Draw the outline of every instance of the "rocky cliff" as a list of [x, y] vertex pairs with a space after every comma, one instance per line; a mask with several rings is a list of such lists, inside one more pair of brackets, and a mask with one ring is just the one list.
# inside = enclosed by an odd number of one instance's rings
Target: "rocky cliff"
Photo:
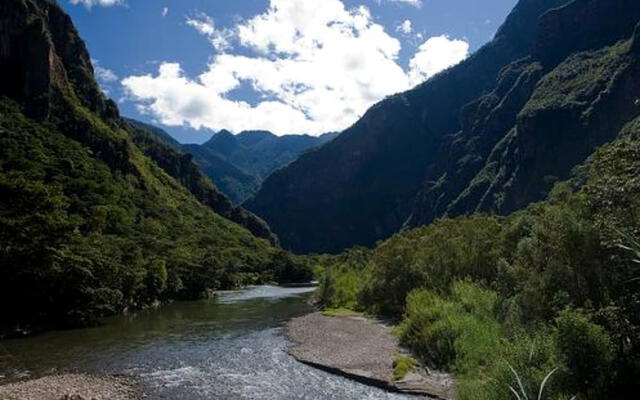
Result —
[[310, 153], [270, 177], [257, 195], [246, 203], [247, 207], [265, 219], [279, 236], [284, 245], [296, 251], [337, 251], [356, 244], [370, 245], [402, 228], [426, 224], [441, 216], [465, 214], [479, 210], [506, 213], [544, 197], [554, 181], [567, 177], [573, 167], [591, 153], [595, 147], [611, 139], [618, 127], [635, 115], [632, 98], [635, 88], [633, 54], [629, 52], [629, 44], [615, 44], [631, 37], [640, 15], [640, 3], [630, 0], [520, 0], [492, 41], [467, 60], [410, 91], [393, 96], [370, 109], [363, 118], [328, 145]]

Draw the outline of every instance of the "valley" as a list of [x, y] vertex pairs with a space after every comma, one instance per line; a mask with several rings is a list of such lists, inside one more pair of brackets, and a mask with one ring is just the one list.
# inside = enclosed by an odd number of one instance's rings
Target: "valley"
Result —
[[[124, 1], [3, 0], [0, 6], [0, 400], [171, 399], [403, 399], [412, 397], [470, 400], [635, 400], [640, 372], [640, 6], [637, 0], [519, 0], [492, 37], [468, 55], [469, 43], [443, 35], [425, 39], [411, 59], [399, 46], [423, 38], [407, 18], [389, 37], [376, 13], [385, 7], [421, 13], [422, 2], [379, 2], [349, 9], [342, 0], [325, 0], [326, 10], [304, 0], [264, 0], [263, 13], [231, 18], [234, 28], [222, 28], [207, 14], [191, 10], [176, 22], [167, 5], [155, 18], [182, 36], [182, 29], [195, 29], [209, 47], [206, 72], [191, 79], [193, 64], [144, 61], [151, 66], [160, 63], [158, 75], [137, 70], [121, 78], [93, 57], [70, 15], [79, 16], [91, 36], [108, 30], [85, 23], [151, 5]], [[183, 54], [181, 47], [165, 37], [163, 56]], [[194, 132], [210, 138], [198, 145], [175, 139]], [[122, 25], [139, 34], [159, 21], [131, 25], [124, 17]], [[108, 37], [92, 44], [101, 55], [110, 54]], [[433, 56], [433, 47], [444, 46], [456, 54]], [[387, 72], [373, 78], [357, 68]], [[334, 74], [339, 65], [360, 74]], [[138, 51], [158, 49], [157, 39]], [[331, 133], [338, 118], [346, 129]], [[435, 70], [420, 70], [422, 58]], [[333, 71], [336, 84], [324, 81]]]

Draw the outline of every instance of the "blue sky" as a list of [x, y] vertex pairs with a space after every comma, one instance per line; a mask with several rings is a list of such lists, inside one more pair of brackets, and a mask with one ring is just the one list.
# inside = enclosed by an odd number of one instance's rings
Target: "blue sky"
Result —
[[57, 0], [71, 15], [94, 60], [99, 81], [109, 96], [118, 101], [122, 114], [161, 126], [182, 142], [203, 142], [216, 130], [268, 129], [278, 134], [293, 133], [318, 134], [347, 128], [371, 105], [385, 96], [414, 86], [441, 70], [460, 61], [492, 38], [500, 24], [515, 4], [516, 0], [199, 0]]

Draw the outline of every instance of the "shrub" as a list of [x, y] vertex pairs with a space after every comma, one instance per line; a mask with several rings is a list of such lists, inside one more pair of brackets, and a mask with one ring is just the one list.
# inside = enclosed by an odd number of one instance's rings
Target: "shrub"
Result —
[[406, 317], [397, 330], [402, 343], [410, 348], [426, 363], [435, 367], [465, 372], [482, 366], [496, 350], [501, 336], [500, 327], [493, 314], [497, 294], [468, 282], [457, 282], [452, 285], [450, 298], [445, 298], [431, 291], [420, 289], [413, 292], [408, 296]]
[[477, 282], [489, 285], [496, 280], [499, 262], [502, 254], [501, 233], [501, 222], [497, 217], [474, 216], [469, 218], [447, 219], [440, 220], [429, 226], [396, 236], [380, 245], [373, 253], [371, 265], [371, 273], [365, 283], [361, 298], [364, 305], [373, 312], [399, 316], [405, 311], [405, 302], [409, 293], [416, 288], [432, 289], [437, 291], [447, 288], [455, 281], [470, 278]]
[[[557, 353], [552, 336], [548, 331], [544, 330], [533, 334], [519, 333], [511, 339], [502, 339], [496, 352], [487, 358], [487, 367], [483, 369], [476, 369], [458, 377], [457, 386], [459, 400], [499, 400], [538, 399], [544, 382], [541, 400], [566, 398], [560, 389], [561, 377], [563, 370], [557, 367], [561, 365], [558, 360]], [[516, 397], [513, 390], [518, 393]], [[549, 375], [552, 370], [553, 374]]]
[[592, 322], [590, 316], [582, 311], [566, 310], [556, 320], [556, 339], [558, 349], [569, 372], [570, 387], [576, 390], [585, 390], [589, 393], [603, 395], [604, 388], [607, 381], [609, 368], [613, 360], [613, 347], [611, 338], [604, 328]]
[[353, 310], [358, 309], [358, 296], [361, 285], [362, 271], [354, 269], [348, 266], [341, 266], [332, 268], [326, 271], [320, 282], [318, 290], [318, 296], [320, 301], [325, 307], [332, 308], [345, 308]]
[[399, 381], [405, 378], [406, 375], [416, 369], [420, 364], [413, 358], [407, 355], [401, 354], [396, 354], [393, 363], [393, 381]]

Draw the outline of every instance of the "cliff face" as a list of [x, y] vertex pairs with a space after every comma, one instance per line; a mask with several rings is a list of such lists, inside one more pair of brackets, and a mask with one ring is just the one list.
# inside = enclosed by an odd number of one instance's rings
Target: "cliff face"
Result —
[[[507, 214], [543, 198], [556, 181], [568, 179], [572, 168], [580, 163], [599, 146], [614, 139], [621, 127], [636, 116], [639, 110], [635, 104], [639, 84], [636, 55], [630, 49], [634, 42], [616, 43], [631, 36], [640, 15], [640, 3], [620, 0], [615, 2], [595, 1], [573, 1], [563, 7], [552, 9], [541, 17], [531, 56], [522, 62], [529, 63], [528, 71], [521, 75], [505, 97], [494, 91], [484, 99], [501, 99], [491, 111], [476, 110], [472, 122], [476, 128], [484, 116], [498, 117], [502, 124], [489, 120], [491, 129], [497, 129], [497, 135], [475, 135], [464, 127], [447, 146], [451, 149], [461, 145], [468, 147], [458, 152], [443, 150], [446, 155], [437, 165], [441, 166], [447, 162], [456, 164], [427, 175], [427, 180], [438, 182], [427, 186], [418, 196], [407, 226], [418, 226], [444, 215], [453, 216], [478, 211]], [[468, 146], [477, 147], [479, 141], [485, 151], [473, 158]], [[503, 76], [517, 67], [517, 63], [503, 70]], [[519, 101], [513, 105], [512, 98], [519, 93]], [[580, 25], [575, 31], [566, 27]]]
[[[596, 146], [611, 138], [585, 125], [575, 150], [568, 145], [573, 139], [565, 137], [573, 122], [552, 133], [544, 123], [537, 124], [523, 114], [535, 92], [545, 98], [537, 85], [567, 58], [581, 51], [593, 51], [630, 37], [640, 16], [639, 3], [629, 0], [575, 0], [521, 0], [492, 41], [464, 62], [410, 91], [392, 97], [371, 108], [362, 119], [332, 142], [317, 151], [311, 152], [269, 178], [255, 197], [246, 203], [247, 207], [265, 219], [279, 236], [284, 245], [296, 251], [335, 251], [357, 244], [370, 245], [402, 228], [425, 224], [440, 216], [461, 214], [481, 210], [508, 212], [543, 197], [552, 180], [563, 177]], [[547, 172], [538, 167], [548, 161], [538, 157], [547, 153], [527, 145], [507, 147], [510, 136], [529, 137], [542, 149], [558, 146], [562, 161], [550, 163]], [[613, 81], [596, 73], [586, 80], [563, 76], [571, 91], [576, 85], [586, 92], [592, 101], [601, 101], [597, 91], [606, 89], [590, 80]], [[508, 165], [521, 173], [516, 186], [509, 172], [500, 173], [502, 182], [494, 177]], [[621, 124], [634, 113], [614, 114]], [[546, 120], [548, 124], [563, 123], [554, 116]], [[579, 113], [575, 110], [568, 118], [575, 122]], [[543, 139], [545, 133], [559, 141]], [[613, 63], [620, 68], [621, 56]], [[619, 103], [625, 102], [622, 94]]]
[[0, 6], [0, 72], [3, 77], [11, 77], [0, 82], [0, 89], [2, 93], [24, 104], [27, 114], [40, 120], [45, 120], [51, 115], [52, 109], [63, 100], [63, 93], [72, 97], [88, 109], [104, 118], [116, 118], [118, 114], [117, 108], [113, 102], [106, 99], [95, 81], [89, 55], [84, 44], [68, 15], [52, 2], [46, 0], [24, 1], [4, 1]]

